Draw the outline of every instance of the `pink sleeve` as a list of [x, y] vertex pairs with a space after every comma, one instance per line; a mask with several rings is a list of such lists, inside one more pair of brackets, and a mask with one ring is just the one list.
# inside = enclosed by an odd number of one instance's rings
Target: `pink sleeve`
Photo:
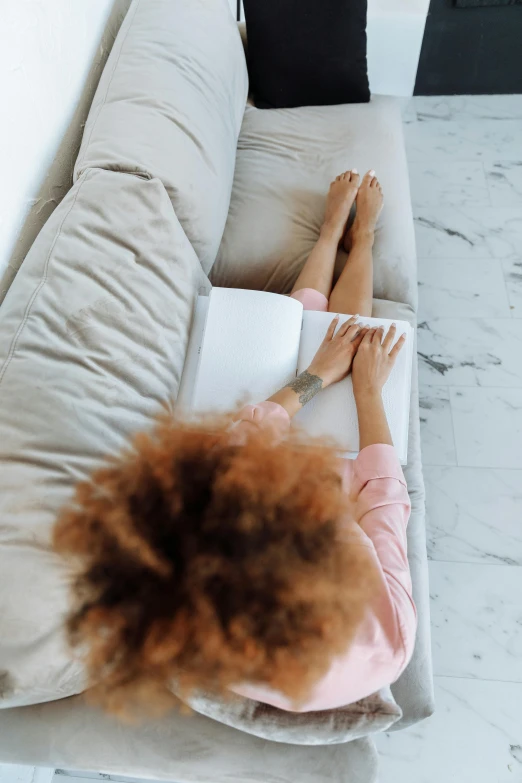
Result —
[[[412, 585], [407, 554], [407, 542], [406, 531], [411, 508], [404, 475], [393, 446], [382, 444], [374, 444], [363, 449], [352, 464], [351, 496], [355, 502], [356, 518], [361, 528], [373, 544], [384, 575], [387, 597], [394, 616], [387, 618], [390, 625], [390, 637], [397, 636], [402, 648], [402, 655], [398, 656], [399, 668], [388, 681], [394, 682], [410, 660], [414, 648], [416, 629], [416, 611], [412, 596]], [[391, 628], [396, 623], [396, 629]]]
[[303, 288], [294, 292], [291, 297], [301, 302], [304, 310], [310, 310], [327, 312], [328, 308], [328, 299], [321, 293], [315, 289], [309, 288]]
[[233, 443], [241, 444], [247, 438], [249, 433], [256, 430], [261, 427], [265, 429], [270, 429], [276, 441], [283, 439], [289, 430], [290, 424], [290, 419], [287, 410], [275, 402], [265, 401], [258, 404], [245, 406], [238, 414], [231, 431], [231, 439]]

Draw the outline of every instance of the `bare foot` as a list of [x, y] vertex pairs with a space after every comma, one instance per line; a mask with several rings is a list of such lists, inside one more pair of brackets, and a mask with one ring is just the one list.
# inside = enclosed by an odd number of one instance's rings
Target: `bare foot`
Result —
[[373, 240], [375, 230], [378, 218], [382, 210], [384, 200], [380, 183], [375, 175], [375, 171], [371, 170], [364, 176], [359, 188], [356, 200], [356, 215], [353, 223], [349, 230], [345, 231], [343, 243], [344, 249], [349, 252], [354, 242], [358, 239], [369, 238]]
[[345, 233], [349, 215], [358, 191], [360, 179], [358, 172], [354, 169], [346, 172], [338, 176], [331, 184], [327, 198], [324, 222], [320, 232], [338, 243], [340, 243]]

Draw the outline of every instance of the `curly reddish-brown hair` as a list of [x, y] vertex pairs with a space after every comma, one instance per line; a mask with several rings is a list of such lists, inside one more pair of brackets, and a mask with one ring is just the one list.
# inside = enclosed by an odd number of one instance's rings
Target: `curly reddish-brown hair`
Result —
[[348, 511], [333, 450], [319, 443], [305, 444], [295, 436], [275, 445], [269, 432], [253, 431], [241, 446], [230, 441], [228, 419], [190, 424], [164, 418], [151, 434], [142, 434], [135, 438], [132, 448], [78, 486], [73, 504], [58, 518], [54, 538], [57, 551], [77, 558], [78, 570], [74, 588], [74, 606], [68, 622], [69, 640], [84, 655], [95, 699], [107, 709], [120, 714], [162, 708], [174, 699], [171, 687], [184, 694], [197, 689], [224, 695], [232, 685], [246, 682], [266, 685], [285, 694], [298, 705], [329, 665], [334, 655], [344, 652], [361, 620], [373, 577], [364, 548], [339, 539], [339, 523]]

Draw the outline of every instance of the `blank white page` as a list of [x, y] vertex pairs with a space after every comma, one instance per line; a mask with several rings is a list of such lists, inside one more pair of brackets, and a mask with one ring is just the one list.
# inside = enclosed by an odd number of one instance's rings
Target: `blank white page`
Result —
[[233, 410], [237, 405], [263, 401], [296, 377], [296, 372], [303, 311], [301, 303], [288, 297], [271, 293], [239, 289], [213, 288], [210, 294], [208, 311], [193, 396], [193, 409], [204, 412]]
[[[333, 438], [349, 456], [355, 456], [359, 450], [359, 433], [356, 407], [353, 392], [351, 374], [346, 379], [325, 389], [315, 396], [296, 416], [296, 421], [313, 436], [325, 436]], [[389, 378], [383, 389], [383, 401], [394, 445], [402, 464], [406, 464], [407, 454], [413, 344], [413, 330], [406, 321], [394, 321], [397, 325], [397, 340], [402, 333], [407, 335], [406, 343], [399, 355]], [[334, 314], [315, 311], [304, 311], [303, 316], [303, 324], [298, 362], [298, 373], [303, 372], [308, 367], [325, 335]], [[386, 330], [394, 322], [386, 319], [360, 318], [360, 321], [372, 326], [383, 326]], [[349, 314], [340, 316], [340, 325], [350, 318]]]

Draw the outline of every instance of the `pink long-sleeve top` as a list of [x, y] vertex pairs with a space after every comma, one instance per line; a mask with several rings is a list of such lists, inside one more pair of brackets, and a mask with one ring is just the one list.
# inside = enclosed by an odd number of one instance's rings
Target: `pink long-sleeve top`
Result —
[[[307, 702], [299, 707], [300, 712], [331, 709], [352, 703], [396, 681], [410, 660], [413, 651], [416, 631], [416, 611], [412, 596], [412, 585], [407, 556], [406, 530], [410, 512], [410, 502], [402, 469], [393, 446], [377, 444], [364, 448], [355, 460], [339, 459], [344, 488], [355, 500], [355, 519], [346, 519], [342, 524], [350, 539], [350, 546], [360, 545], [367, 548], [379, 575], [379, 587], [368, 604], [366, 614], [353, 640], [344, 654], [334, 659], [328, 671], [315, 686]], [[286, 410], [276, 403], [265, 402], [242, 409], [234, 430], [234, 439], [243, 440], [252, 428], [269, 427], [277, 437], [283, 438], [289, 429], [290, 421]], [[261, 686], [245, 684], [234, 688], [235, 693], [285, 710], [296, 711], [295, 706], [283, 694]]]

